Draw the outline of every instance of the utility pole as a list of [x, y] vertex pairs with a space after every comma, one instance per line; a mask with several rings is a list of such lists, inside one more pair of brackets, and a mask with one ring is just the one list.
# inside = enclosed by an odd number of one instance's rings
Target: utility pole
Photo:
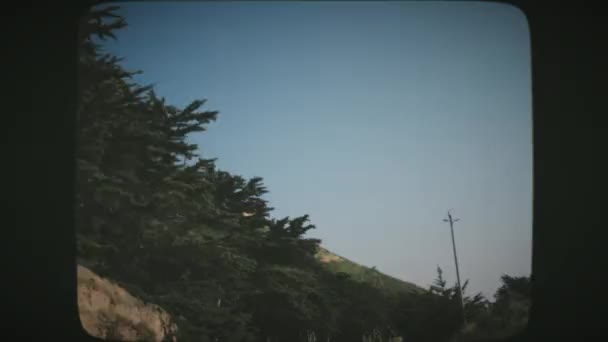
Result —
[[448, 211], [448, 218], [443, 220], [445, 222], [449, 222], [450, 226], [453, 246], [453, 250], [455, 262], [457, 281], [458, 290], [458, 294], [460, 298], [462, 312], [462, 316], [464, 324], [467, 324], [465, 313], [464, 301], [462, 291], [460, 280], [458, 261], [457, 257], [453, 226], [454, 222], [459, 221], [459, 218], [453, 218], [450, 211]]

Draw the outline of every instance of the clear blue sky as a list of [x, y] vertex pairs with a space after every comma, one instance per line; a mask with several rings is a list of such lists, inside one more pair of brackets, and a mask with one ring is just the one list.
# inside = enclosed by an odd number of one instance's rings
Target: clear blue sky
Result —
[[271, 192], [267, 195], [276, 217], [309, 215], [317, 228], [310, 236], [322, 238], [324, 247], [364, 265], [375, 266], [384, 272], [426, 287], [436, 277], [436, 265], [443, 267], [448, 282], [456, 282], [449, 228], [442, 220], [450, 207], [461, 220], [455, 227], [462, 279], [470, 279], [469, 293], [481, 291], [489, 297], [496, 291], [501, 274], [528, 275], [531, 267], [532, 171], [531, 77], [528, 24], [524, 15], [515, 8], [497, 4], [434, 2], [344, 2], [156, 3], [122, 4], [129, 27], [118, 34], [119, 41], [104, 44], [107, 50], [125, 58], [124, 66], [145, 71], [137, 80], [156, 84], [156, 91], [170, 103], [182, 106], [199, 97], [208, 99], [206, 108], [220, 111], [219, 121], [210, 125], [208, 132], [192, 136], [192, 141], [200, 145], [204, 157], [218, 157], [218, 167], [247, 177], [262, 176]]

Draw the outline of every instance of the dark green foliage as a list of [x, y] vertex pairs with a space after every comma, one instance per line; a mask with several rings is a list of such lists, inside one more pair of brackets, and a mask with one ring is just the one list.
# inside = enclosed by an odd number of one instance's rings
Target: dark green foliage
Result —
[[[189, 134], [205, 131], [208, 124], [217, 119], [218, 111], [203, 110], [205, 100], [197, 100], [182, 109], [167, 104], [148, 86], [142, 86], [133, 81], [134, 72], [124, 70], [116, 57], [104, 53], [92, 39], [115, 38], [114, 31], [127, 25], [113, 7], [90, 10], [81, 21], [79, 80], [80, 101], [78, 107], [76, 221], [79, 260], [103, 276], [110, 277], [142, 299], [159, 305], [169, 312], [179, 326], [178, 341], [242, 342], [253, 341], [301, 341], [314, 335], [318, 341], [359, 341], [363, 338], [402, 336], [408, 341], [447, 341], [460, 327], [458, 299], [453, 288], [446, 288], [441, 275], [430, 290], [424, 292], [382, 275], [374, 268], [350, 276], [341, 270], [329, 270], [315, 258], [321, 241], [304, 237], [314, 227], [307, 216], [277, 219], [270, 216], [272, 209], [262, 197], [267, 191], [260, 177], [248, 179], [217, 169], [214, 161], [197, 155], [198, 146], [187, 142]], [[499, 290], [493, 313], [517, 327], [522, 310], [513, 303], [528, 295], [526, 282], [518, 278], [503, 277], [504, 287]], [[488, 313], [483, 297], [466, 298], [467, 314], [477, 319]]]
[[501, 279], [503, 284], [497, 291], [495, 295], [495, 302], [492, 307], [492, 312], [498, 319], [501, 329], [511, 332], [515, 332], [522, 329], [527, 325], [527, 321], [531, 304], [531, 285], [529, 277], [511, 277], [507, 275], [503, 275]]
[[417, 296], [399, 296], [394, 311], [393, 316], [396, 322], [395, 325], [402, 334], [406, 340], [421, 341], [448, 341], [453, 334], [460, 328], [462, 323], [460, 303], [457, 294], [456, 287], [446, 288], [446, 282], [442, 276], [442, 270], [438, 268], [438, 277], [429, 288], [427, 292]]
[[469, 314], [472, 318], [472, 326], [467, 331], [462, 331], [455, 337], [455, 341], [459, 342], [472, 341], [481, 341], [505, 338], [516, 334], [522, 331], [526, 328], [529, 315], [529, 311], [531, 303], [531, 285], [529, 277], [512, 277], [504, 274], [501, 278], [502, 286], [495, 292], [495, 303], [489, 303], [484, 299], [480, 299], [478, 295], [469, 302], [471, 306], [475, 305]]

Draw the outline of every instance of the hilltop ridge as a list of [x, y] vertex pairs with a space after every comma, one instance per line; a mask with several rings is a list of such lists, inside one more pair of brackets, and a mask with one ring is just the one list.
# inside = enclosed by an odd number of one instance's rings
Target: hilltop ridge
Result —
[[338, 255], [323, 247], [319, 247], [316, 257], [324, 266], [328, 270], [335, 273], [343, 273], [347, 274], [357, 281], [363, 282], [390, 293], [397, 293], [401, 292], [414, 293], [419, 293], [425, 291], [423, 288], [415, 284], [390, 276], [379, 271], [375, 268], [361, 265], [342, 256]]

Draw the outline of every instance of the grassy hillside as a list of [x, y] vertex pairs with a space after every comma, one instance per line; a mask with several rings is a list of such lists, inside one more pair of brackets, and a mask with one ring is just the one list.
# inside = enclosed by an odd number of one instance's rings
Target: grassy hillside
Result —
[[[404, 292], [413, 293], [419, 293], [426, 290], [414, 284], [385, 274], [373, 268], [361, 265], [331, 252], [323, 247], [319, 247], [316, 257], [327, 269], [335, 273], [344, 273], [349, 275], [355, 280], [372, 285], [390, 293]], [[263, 233], [268, 231], [267, 226], [259, 230]]]
[[375, 269], [358, 264], [335, 254], [324, 248], [320, 247], [316, 257], [329, 270], [336, 273], [345, 273], [349, 275], [355, 280], [370, 284], [385, 291], [394, 293], [399, 292], [407, 292], [411, 293], [424, 291], [425, 290], [416, 285], [390, 276], [382, 273]]

